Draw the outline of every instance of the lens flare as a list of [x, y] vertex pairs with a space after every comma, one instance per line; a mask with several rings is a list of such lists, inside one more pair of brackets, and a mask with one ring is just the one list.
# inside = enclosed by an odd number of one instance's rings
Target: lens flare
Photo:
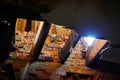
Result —
[[93, 42], [94, 42], [96, 38], [92, 37], [87, 37], [87, 40], [88, 46], [91, 46]]

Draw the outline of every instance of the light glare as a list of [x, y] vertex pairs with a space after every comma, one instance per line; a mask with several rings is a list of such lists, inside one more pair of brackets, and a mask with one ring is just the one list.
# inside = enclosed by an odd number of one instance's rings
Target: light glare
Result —
[[92, 37], [87, 37], [87, 40], [88, 46], [91, 46], [93, 42], [94, 42], [96, 38]]

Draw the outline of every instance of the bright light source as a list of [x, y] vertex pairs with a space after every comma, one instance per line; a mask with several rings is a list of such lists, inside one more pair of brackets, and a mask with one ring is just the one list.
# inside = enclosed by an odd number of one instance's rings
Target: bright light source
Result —
[[94, 42], [96, 38], [92, 37], [87, 37], [87, 40], [88, 46], [91, 46], [93, 42]]

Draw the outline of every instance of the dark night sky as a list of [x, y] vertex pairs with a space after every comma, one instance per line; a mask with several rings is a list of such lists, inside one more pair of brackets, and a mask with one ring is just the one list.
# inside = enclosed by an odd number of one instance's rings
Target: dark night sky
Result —
[[112, 42], [116, 43], [120, 43], [120, 39], [118, 35], [119, 34], [120, 22], [119, 24], [120, 18], [120, 10], [119, 3], [114, 1], [114, 0], [111, 1], [109, 0], [109, 2], [104, 0], [88, 0], [90, 1], [84, 0], [69, 0], [71, 1], [65, 0], [67, 1], [61, 1], [57, 7], [55, 6], [57, 5], [53, 4], [55, 8], [50, 13], [43, 15], [44, 18], [50, 22], [52, 22], [56, 24], [65, 25], [74, 28], [81, 34], [85, 35], [90, 34], [96, 34], [96, 36], [101, 37], [103, 37], [107, 39], [112, 40]]

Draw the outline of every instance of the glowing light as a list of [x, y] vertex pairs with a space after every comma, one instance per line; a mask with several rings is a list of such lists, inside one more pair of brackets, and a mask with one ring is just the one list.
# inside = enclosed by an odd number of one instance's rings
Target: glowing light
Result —
[[88, 46], [91, 46], [93, 42], [94, 42], [96, 38], [92, 37], [87, 37], [87, 40]]

